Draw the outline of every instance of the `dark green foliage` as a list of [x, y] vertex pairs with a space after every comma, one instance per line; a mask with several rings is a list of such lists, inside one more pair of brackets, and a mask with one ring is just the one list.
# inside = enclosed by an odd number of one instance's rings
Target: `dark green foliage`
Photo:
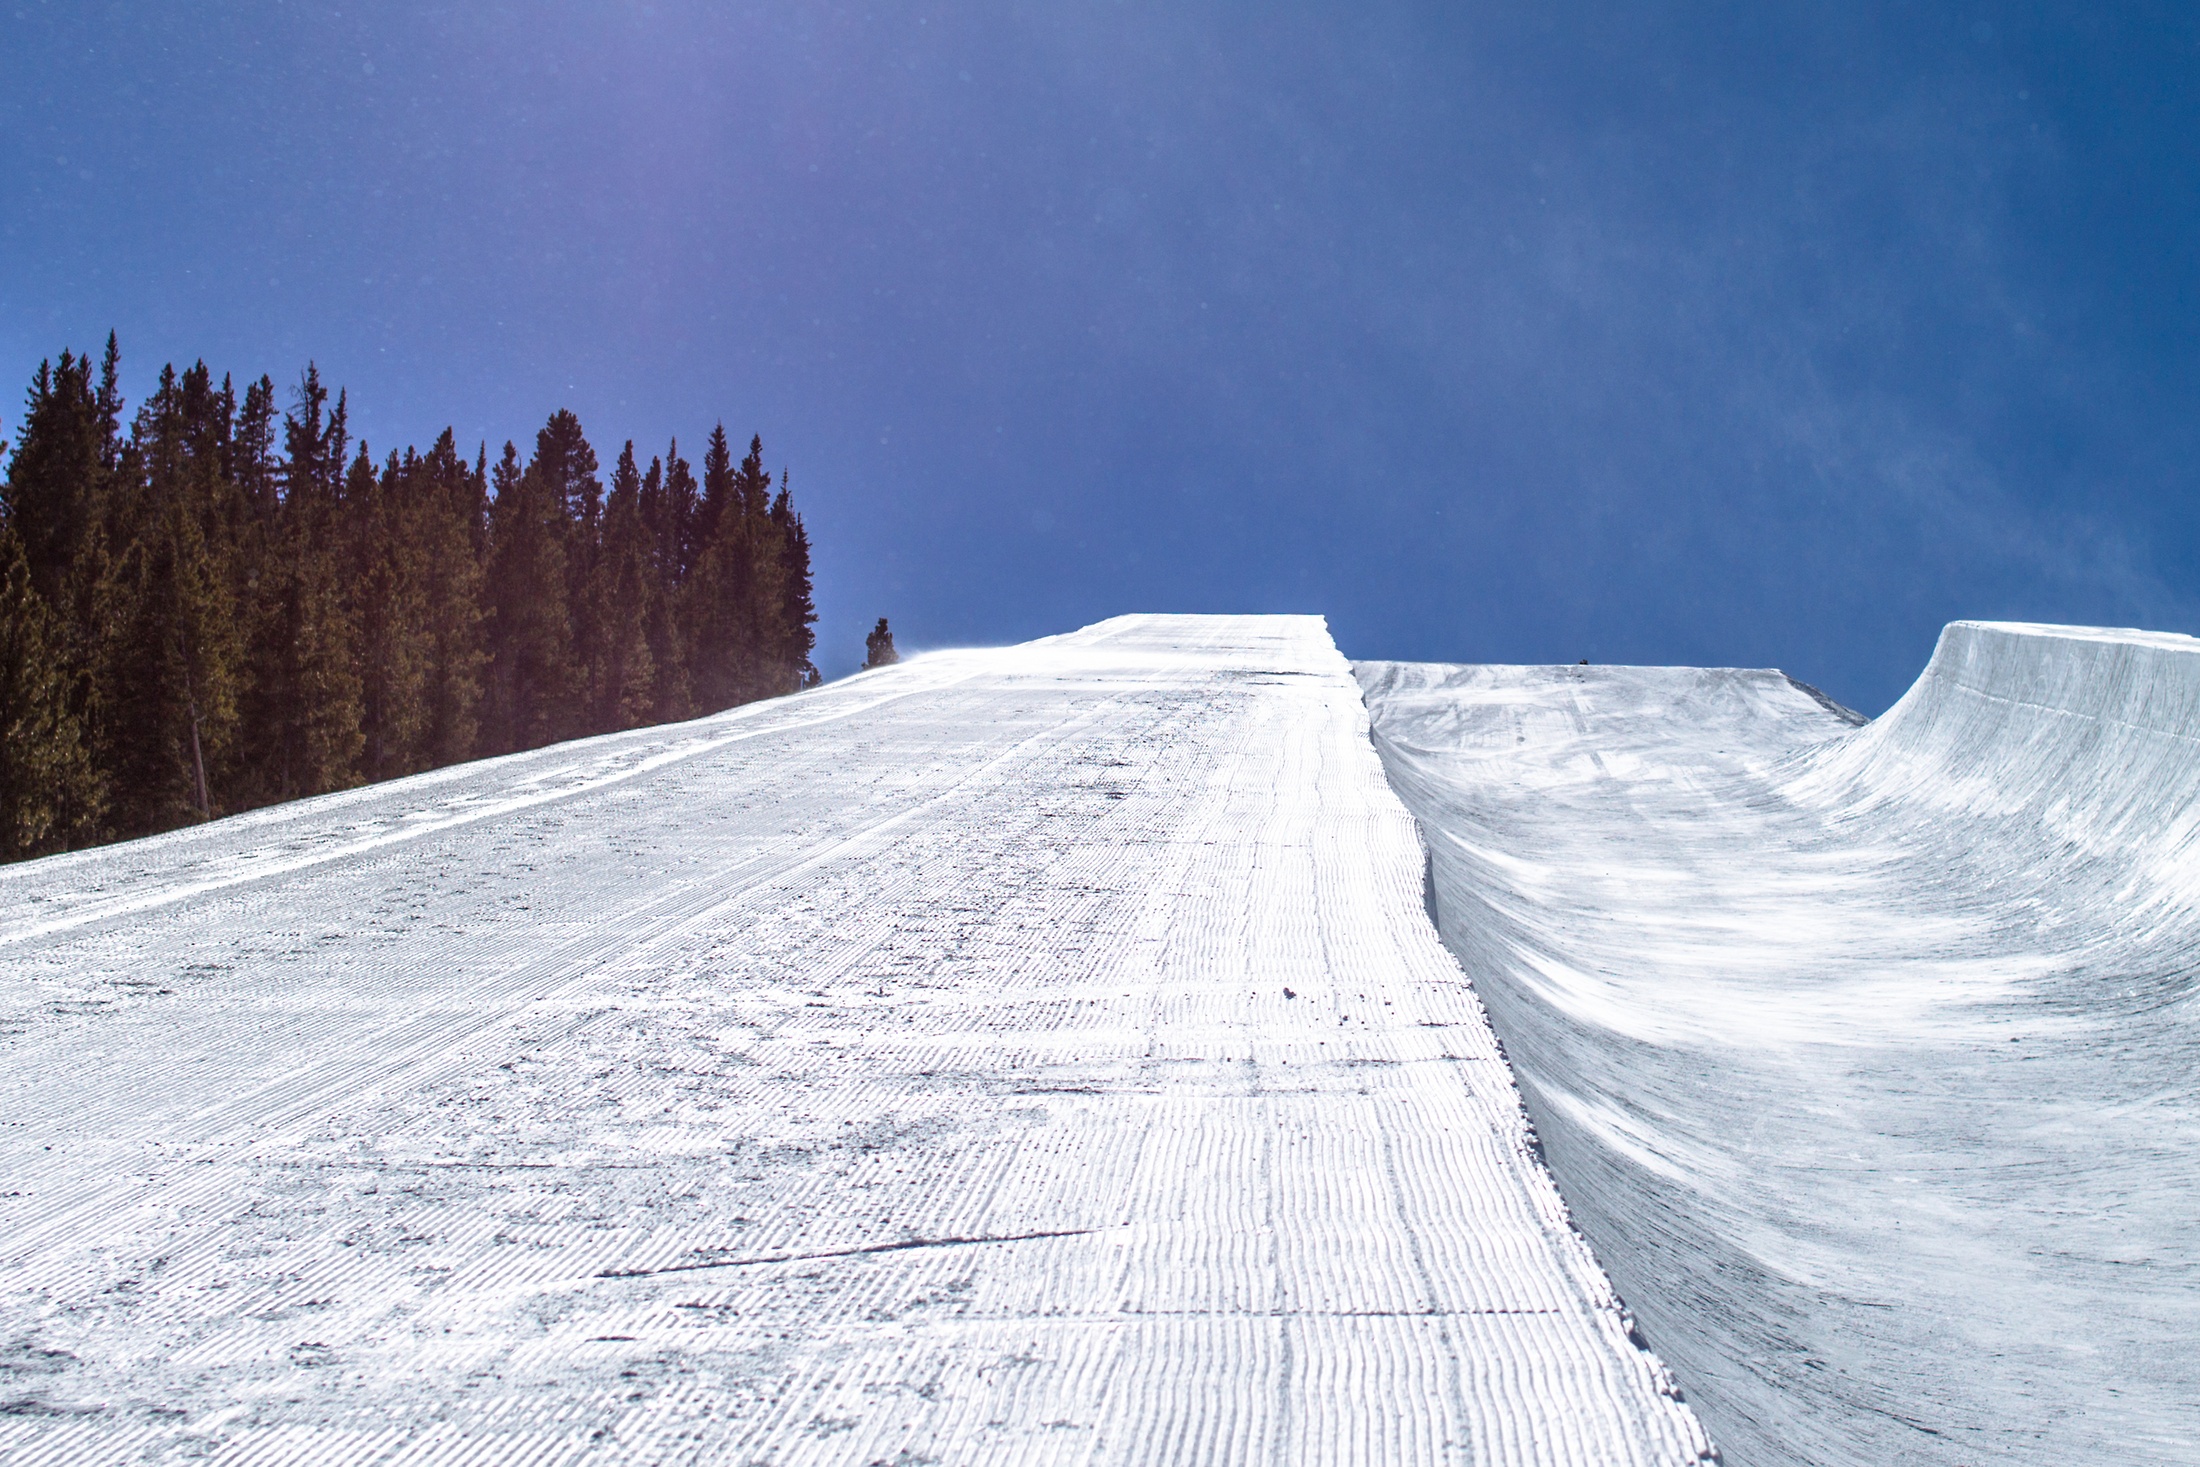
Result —
[[508, 442], [493, 475], [494, 494], [490, 512], [490, 550], [486, 590], [491, 656], [486, 747], [492, 753], [539, 746], [568, 736], [571, 731], [572, 621], [568, 592], [566, 543], [570, 524], [549, 480], [533, 467], [521, 470], [515, 446]]
[[807, 537], [789, 499], [775, 514], [771, 478], [763, 467], [761, 441], [753, 437], [748, 453], [738, 466], [731, 464], [729, 443], [722, 426], [714, 430], [707, 451], [691, 571], [685, 587], [693, 697], [705, 711], [798, 690], [811, 679], [810, 653], [814, 645]]
[[488, 496], [485, 457], [469, 467], [459, 456], [453, 435], [447, 428], [424, 458], [408, 459], [404, 484], [410, 513], [406, 521], [420, 575], [424, 624], [430, 638], [421, 722], [409, 769], [428, 769], [471, 758], [480, 747], [481, 709], [488, 660], [484, 631], [482, 555], [487, 545]]
[[649, 721], [657, 702], [654, 686], [655, 661], [650, 646], [651, 604], [663, 591], [656, 581], [653, 539], [641, 511], [641, 479], [630, 440], [623, 448], [604, 509], [602, 534], [586, 604], [595, 618], [596, 659], [592, 687], [591, 725], [593, 732], [632, 727]]
[[400, 461], [394, 453], [378, 475], [363, 443], [345, 482], [346, 517], [352, 545], [350, 589], [361, 685], [362, 773], [369, 782], [395, 777], [424, 767], [419, 757], [428, 718], [428, 690], [435, 640], [428, 616], [428, 572], [418, 536], [419, 508], [414, 490], [417, 455]]
[[[96, 604], [102, 566], [109, 499], [121, 464], [117, 345], [111, 335], [96, 384], [89, 359], [63, 352], [57, 367], [43, 362], [35, 374], [0, 502], [8, 551], [0, 568], [9, 578], [4, 656], [9, 660], [6, 686], [0, 689], [0, 734], [9, 740], [1, 821], [10, 856], [96, 840], [106, 821], [106, 782], [97, 764], [75, 762], [88, 751], [94, 696]], [[51, 805], [35, 786], [41, 769], [51, 766], [67, 775], [51, 792]]]
[[684, 614], [689, 640], [692, 695], [701, 709], [718, 709], [741, 701], [742, 661], [750, 641], [745, 621], [749, 590], [745, 527], [739, 505], [729, 444], [722, 425], [715, 428], [706, 449], [701, 499], [694, 519], [689, 574], [683, 586]]
[[877, 668], [897, 663], [899, 659], [887, 618], [881, 617], [872, 631], [867, 635], [865, 669]]
[[102, 814], [93, 769], [72, 704], [70, 681], [61, 652], [64, 625], [32, 585], [29, 567], [12, 527], [0, 523], [0, 858], [13, 859], [59, 849], [96, 831]]
[[816, 618], [808, 536], [801, 517], [794, 508], [786, 474], [782, 471], [780, 488], [768, 512], [779, 559], [778, 604], [773, 624], [778, 640], [772, 654], [779, 671], [794, 678], [797, 687], [816, 686], [822, 677], [810, 658], [815, 646], [814, 625]]
[[252, 576], [251, 663], [243, 733], [246, 749], [239, 804], [253, 805], [347, 787], [359, 781], [358, 761], [365, 743], [363, 694], [350, 574], [357, 556], [354, 511], [344, 492], [348, 412], [342, 396], [329, 412], [327, 391], [310, 365], [297, 389], [294, 409], [284, 417], [284, 456], [273, 472], [282, 492]]
[[100, 522], [120, 453], [116, 347], [112, 336], [98, 386], [94, 387], [90, 359], [63, 352], [56, 367], [42, 362], [33, 380], [18, 444], [10, 461], [5, 500], [33, 586], [48, 605], [81, 622], [96, 575]]
[[685, 717], [816, 682], [809, 539], [781, 475], [776, 495], [757, 439], [737, 465], [722, 427], [712, 434], [701, 484], [675, 444], [643, 472], [627, 443], [605, 488], [596, 455], [572, 412], [552, 414], [524, 467], [511, 444], [492, 470], [484, 451], [468, 464], [447, 430], [428, 451], [374, 456], [350, 437], [347, 404], [308, 366], [285, 413], [265, 376], [237, 391], [200, 365], [168, 371], [124, 431], [113, 338], [99, 368], [69, 352], [37, 369], [0, 496], [0, 859], [152, 831], [510, 749]]
[[679, 455], [676, 440], [663, 461], [653, 459], [639, 489], [639, 511], [649, 553], [650, 588], [645, 609], [644, 633], [651, 661], [652, 721], [663, 722], [689, 717], [693, 709], [688, 647], [681, 621], [679, 591], [691, 563], [689, 555], [697, 504], [697, 486], [689, 465]]
[[114, 550], [94, 590], [92, 734], [95, 756], [108, 779], [110, 822], [118, 834], [143, 834], [230, 809], [244, 657], [230, 529], [238, 517], [237, 488], [228, 473], [234, 405], [227, 390], [216, 392], [202, 363], [179, 376], [170, 367], [138, 414], [107, 504], [106, 542]]

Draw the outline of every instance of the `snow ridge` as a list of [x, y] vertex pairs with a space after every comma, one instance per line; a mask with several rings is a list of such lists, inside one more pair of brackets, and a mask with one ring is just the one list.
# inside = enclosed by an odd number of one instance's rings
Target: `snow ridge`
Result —
[[2200, 641], [2165, 634], [1956, 622], [1910, 693], [1882, 718], [1856, 730], [1775, 672], [1695, 669], [1445, 667], [1366, 663], [1357, 668], [1392, 783], [1429, 832], [1432, 887], [1443, 933], [1484, 998], [1576, 1220], [1732, 1464], [2193, 1462], [2200, 1430], [2200, 1219], [2191, 1202], [2200, 1138]]

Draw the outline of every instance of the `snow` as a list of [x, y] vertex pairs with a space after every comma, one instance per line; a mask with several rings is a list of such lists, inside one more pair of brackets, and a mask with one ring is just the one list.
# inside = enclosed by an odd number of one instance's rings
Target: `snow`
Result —
[[0, 1457], [14, 1464], [116, 1461], [1078, 1463], [1238, 1461], [1643, 1464], [1696, 1461], [1708, 1443], [1567, 1218], [1478, 1002], [1427, 921], [1417, 834], [1377, 764], [1358, 690], [1318, 618], [1126, 618], [1014, 649], [936, 654], [729, 715], [516, 755], [0, 873]]
[[1861, 728], [1776, 671], [1360, 664], [1379, 752], [1427, 837], [1440, 928], [1489, 1009], [1574, 1218], [1730, 1464], [2200, 1462], [2200, 751], [2200, 641], [2162, 633], [1956, 622], [1907, 697]]

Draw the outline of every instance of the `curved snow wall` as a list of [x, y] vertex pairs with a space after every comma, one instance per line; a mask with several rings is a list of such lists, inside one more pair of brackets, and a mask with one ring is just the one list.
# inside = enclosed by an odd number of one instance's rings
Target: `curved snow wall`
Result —
[[1957, 622], [1902, 702], [1863, 728], [1778, 672], [1361, 664], [1376, 742], [1398, 791], [1424, 824], [1438, 925], [1489, 1009], [1574, 1218], [1732, 1464], [2200, 1461], [2200, 891], [2200, 641], [2146, 633]]

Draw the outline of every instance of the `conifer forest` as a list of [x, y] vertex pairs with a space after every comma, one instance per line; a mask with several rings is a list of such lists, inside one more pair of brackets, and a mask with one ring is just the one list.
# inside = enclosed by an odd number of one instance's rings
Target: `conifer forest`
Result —
[[782, 471], [775, 485], [755, 437], [738, 461], [722, 425], [707, 438], [699, 477], [675, 441], [644, 465], [629, 441], [606, 473], [575, 415], [553, 412], [524, 457], [513, 444], [467, 457], [447, 429], [428, 449], [376, 454], [349, 432], [346, 401], [309, 366], [283, 402], [267, 376], [237, 390], [202, 364], [162, 371], [157, 388], [125, 422], [112, 336], [100, 363], [67, 352], [37, 369], [7, 464], [0, 508], [0, 857], [10, 859], [151, 833], [280, 801], [577, 737], [693, 716], [815, 684], [811, 548]]

